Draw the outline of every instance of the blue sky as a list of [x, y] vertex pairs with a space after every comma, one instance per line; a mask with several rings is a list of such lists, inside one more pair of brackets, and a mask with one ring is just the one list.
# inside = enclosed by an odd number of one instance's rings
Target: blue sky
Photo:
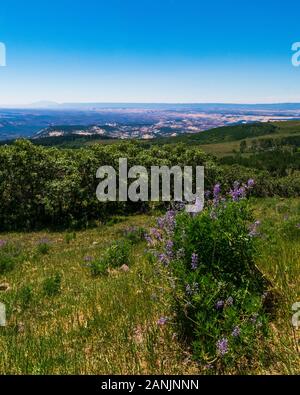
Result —
[[7, 67], [0, 67], [0, 104], [18, 104], [46, 100], [62, 102], [258, 102], [300, 102], [300, 69], [291, 65], [292, 43], [300, 40], [300, 27], [299, 23], [300, 3], [293, 0], [252, 1], [224, 0], [76, 0], [26, 1], [2, 0], [0, 7], [0, 41], [5, 43], [7, 50]]

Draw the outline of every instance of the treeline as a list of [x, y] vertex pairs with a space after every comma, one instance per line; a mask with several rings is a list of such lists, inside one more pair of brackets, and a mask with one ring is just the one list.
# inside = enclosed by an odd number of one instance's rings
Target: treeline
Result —
[[183, 146], [169, 147], [154, 147], [148, 150], [142, 148], [134, 142], [105, 145], [95, 144], [89, 147], [76, 150], [68, 149], [48, 148], [37, 146], [26, 140], [20, 140], [11, 145], [0, 147], [0, 229], [29, 229], [46, 226], [87, 226], [97, 221], [103, 221], [114, 214], [125, 214], [148, 209], [148, 203], [117, 202], [101, 203], [96, 199], [96, 189], [99, 182], [96, 178], [96, 171], [100, 166], [111, 165], [117, 170], [119, 165], [119, 157], [128, 158], [128, 167], [136, 165], [142, 165], [149, 169], [153, 165], [204, 165], [206, 169], [206, 183], [212, 187], [214, 181], [218, 176], [218, 168], [211, 157], [199, 149], [187, 149]]
[[189, 145], [198, 144], [212, 144], [226, 142], [236, 141], [246, 139], [259, 137], [267, 135], [271, 135], [275, 134], [279, 132], [279, 128], [275, 125], [271, 123], [251, 123], [247, 124], [244, 124], [220, 127], [197, 133], [190, 134], [186, 133], [175, 137], [169, 137], [157, 139], [152, 142], [155, 144], [163, 144], [168, 143], [172, 144], [177, 143], [184, 143]]
[[128, 166], [141, 165], [149, 169], [152, 165], [181, 166], [194, 166], [201, 165], [205, 166], [205, 189], [211, 189], [216, 182], [220, 182], [226, 190], [236, 180], [243, 182], [250, 178], [254, 178], [256, 182], [254, 193], [261, 196], [278, 194], [284, 196], [300, 195], [300, 180], [293, 177], [274, 178], [268, 171], [252, 169], [238, 165], [221, 165], [211, 156], [205, 153], [198, 147], [194, 147], [181, 144], [161, 146], [153, 146], [147, 149], [135, 142], [125, 142], [108, 145], [95, 144], [78, 150], [53, 148], [48, 148], [35, 145], [26, 140], [20, 140], [11, 145], [0, 146], [0, 230], [7, 230], [30, 229], [42, 227], [58, 227], [89, 226], [98, 221], [103, 221], [115, 214], [123, 215], [151, 208], [154, 203], [136, 202], [118, 202], [100, 203], [96, 197], [96, 189], [99, 182], [96, 178], [96, 172], [99, 167], [105, 165], [112, 165], [117, 171], [119, 164], [119, 157], [128, 158]]

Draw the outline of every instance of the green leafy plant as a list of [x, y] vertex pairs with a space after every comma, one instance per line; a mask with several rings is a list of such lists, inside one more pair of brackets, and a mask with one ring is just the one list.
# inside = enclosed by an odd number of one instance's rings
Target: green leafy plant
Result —
[[97, 260], [92, 261], [90, 265], [92, 275], [94, 276], [101, 275], [107, 273], [107, 269], [119, 268], [123, 265], [129, 265], [131, 258], [131, 243], [126, 240], [120, 240], [122, 241], [115, 242], [110, 246], [106, 249], [102, 256]]
[[49, 277], [45, 279], [43, 283], [43, 287], [44, 293], [48, 296], [54, 296], [60, 293], [61, 289], [61, 277], [60, 273], [55, 273], [54, 275]]

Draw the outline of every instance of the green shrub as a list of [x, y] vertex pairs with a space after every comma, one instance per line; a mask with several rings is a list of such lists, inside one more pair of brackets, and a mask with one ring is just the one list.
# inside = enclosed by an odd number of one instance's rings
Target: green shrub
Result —
[[60, 273], [57, 273], [45, 279], [43, 283], [43, 290], [46, 296], [54, 296], [60, 293], [61, 289], [61, 277]]
[[101, 260], [92, 261], [90, 265], [90, 268], [92, 276], [98, 276], [107, 274], [107, 271], [108, 267], [105, 261]]
[[72, 233], [66, 233], [65, 238], [65, 242], [68, 244], [73, 240], [77, 239], [76, 238], [76, 233], [74, 232], [70, 232]]
[[95, 276], [102, 275], [107, 273], [108, 269], [119, 268], [123, 265], [129, 265], [131, 260], [131, 243], [126, 240], [122, 240], [113, 243], [110, 247], [108, 247], [101, 257], [97, 260], [92, 261], [90, 265], [92, 275]]
[[44, 255], [48, 254], [49, 250], [50, 252], [50, 248], [51, 248], [49, 243], [44, 241], [43, 242], [39, 242], [36, 248], [38, 253]]

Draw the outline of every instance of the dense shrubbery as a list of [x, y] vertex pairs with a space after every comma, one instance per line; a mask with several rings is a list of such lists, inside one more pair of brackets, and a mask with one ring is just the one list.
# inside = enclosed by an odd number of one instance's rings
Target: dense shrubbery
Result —
[[284, 196], [294, 196], [300, 194], [300, 177], [298, 173], [280, 178], [271, 177], [270, 173], [265, 170], [258, 170], [238, 165], [221, 165], [211, 156], [205, 153], [198, 147], [187, 146], [182, 144], [161, 146], [156, 145], [146, 148], [135, 142], [124, 142], [117, 144], [106, 145], [98, 144], [76, 150], [69, 149], [47, 148], [36, 146], [25, 140], [20, 140], [10, 146], [0, 146], [0, 230], [32, 229], [38, 227], [63, 227], [86, 226], [90, 225], [97, 221], [105, 221], [112, 215], [126, 215], [130, 213], [148, 209], [150, 204], [142, 202], [118, 202], [100, 203], [96, 197], [96, 189], [97, 185], [96, 172], [101, 165], [111, 165], [117, 170], [119, 165], [118, 161], [120, 157], [128, 157], [128, 167], [135, 165], [141, 165], [149, 169], [152, 165], [181, 166], [191, 166], [204, 165], [206, 189], [211, 188], [216, 182], [221, 181], [225, 186], [230, 184], [236, 179], [242, 182], [250, 178], [255, 178], [257, 182], [254, 193], [259, 196], [267, 196], [277, 194]]
[[219, 184], [215, 186], [213, 198], [202, 212], [193, 216], [184, 212], [180, 213], [169, 211], [166, 216], [158, 221], [158, 228], [152, 229], [147, 238], [148, 243], [160, 262], [166, 268], [161, 272], [167, 274], [167, 278], [171, 279], [176, 317], [176, 321], [184, 338], [192, 343], [194, 356], [201, 364], [219, 371], [239, 366], [242, 371], [248, 363], [256, 359], [260, 343], [267, 334], [267, 318], [263, 306], [268, 284], [254, 262], [256, 251], [256, 236], [259, 231], [259, 223], [254, 221], [245, 196], [253, 182], [251, 179], [249, 185], [235, 185], [230, 192], [230, 197], [226, 199], [221, 196]]
[[145, 208], [145, 203], [119, 202], [100, 203], [96, 198], [96, 189], [98, 182], [96, 178], [96, 170], [103, 165], [110, 165], [117, 169], [119, 165], [118, 161], [120, 157], [128, 157], [128, 166], [142, 165], [148, 168], [153, 165], [204, 165], [206, 169], [206, 178], [209, 186], [217, 176], [218, 170], [211, 157], [198, 148], [186, 148], [180, 145], [172, 148], [154, 147], [148, 150], [143, 149], [134, 143], [126, 143], [110, 145], [95, 145], [77, 150], [66, 150], [54, 148], [45, 148], [36, 146], [25, 140], [21, 140], [12, 145], [0, 147], [0, 230], [10, 229], [29, 228], [40, 226], [56, 226], [87, 225], [96, 220], [103, 220], [113, 214], [125, 214]]

